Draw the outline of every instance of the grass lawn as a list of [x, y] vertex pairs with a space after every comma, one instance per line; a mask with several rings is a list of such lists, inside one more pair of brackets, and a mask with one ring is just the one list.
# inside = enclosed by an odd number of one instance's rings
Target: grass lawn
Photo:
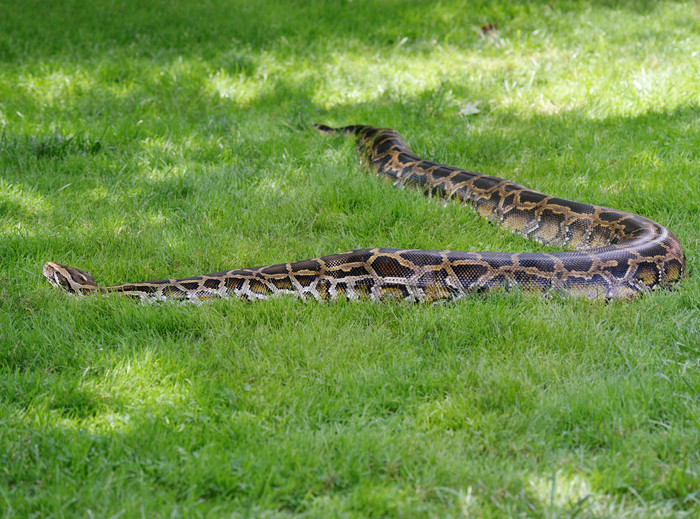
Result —
[[[1, 517], [699, 517], [700, 511], [700, 26], [697, 4], [690, 2], [371, 0], [3, 2], [0, 8], [0, 508]], [[314, 122], [336, 125], [363, 123], [396, 128], [425, 158], [500, 176], [556, 196], [627, 210], [668, 225], [685, 247], [691, 277], [674, 291], [655, 293], [626, 304], [499, 294], [437, 305], [303, 302], [290, 298], [252, 304], [231, 300], [202, 305], [142, 304], [117, 297], [75, 298], [54, 289], [41, 276], [42, 263], [51, 260], [88, 270], [102, 284], [186, 276], [378, 246], [474, 250], [541, 251], [543, 247], [488, 225], [468, 210], [378, 182], [362, 172], [349, 141], [321, 137], [311, 129]]]

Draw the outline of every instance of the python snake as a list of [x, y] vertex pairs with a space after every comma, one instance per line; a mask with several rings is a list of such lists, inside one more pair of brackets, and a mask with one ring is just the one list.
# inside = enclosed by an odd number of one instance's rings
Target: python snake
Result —
[[78, 269], [51, 262], [45, 264], [43, 274], [51, 284], [76, 294], [116, 293], [139, 297], [146, 300], [183, 299], [197, 301], [214, 297], [236, 297], [249, 300], [263, 299], [281, 294], [317, 299], [357, 298], [432, 301], [463, 297], [469, 294], [513, 289], [584, 296], [596, 299], [629, 299], [657, 288], [666, 288], [687, 276], [684, 254], [677, 238], [665, 227], [653, 221], [627, 212], [561, 199], [534, 191], [506, 180], [428, 161], [415, 156], [399, 132], [360, 125], [334, 129], [324, 125], [316, 125], [321, 134], [355, 136], [360, 160], [366, 168], [399, 184], [414, 185], [433, 195], [457, 200], [492, 222], [544, 244], [568, 248], [567, 252], [535, 253], [473, 252], [444, 250], [388, 249], [363, 249], [277, 265], [232, 270], [180, 279], [128, 283], [107, 287], [98, 286], [90, 274]]

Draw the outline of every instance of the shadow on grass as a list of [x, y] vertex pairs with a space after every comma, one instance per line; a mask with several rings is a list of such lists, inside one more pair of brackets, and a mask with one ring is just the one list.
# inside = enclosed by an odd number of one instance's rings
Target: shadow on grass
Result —
[[[67, 58], [107, 53], [123, 47], [136, 55], [182, 54], [206, 58], [218, 54], [218, 65], [231, 72], [252, 73], [256, 64], [245, 56], [245, 49], [265, 49], [273, 41], [316, 42], [331, 42], [339, 48], [350, 39], [372, 45], [393, 46], [405, 38], [412, 40], [430, 40], [438, 28], [452, 44], [477, 41], [482, 24], [495, 24], [508, 32], [531, 27], [523, 26], [521, 18], [538, 17], [547, 24], [547, 14], [552, 11], [581, 13], [589, 10], [626, 12], [630, 15], [648, 15], [658, 8], [658, 3], [650, 0], [615, 2], [604, 0], [561, 1], [555, 3], [548, 0], [496, 3], [483, 0], [466, 4], [458, 0], [436, 3], [410, 0], [338, 2], [332, 1], [308, 2], [285, 2], [283, 10], [277, 2], [248, 2], [244, 1], [191, 3], [187, 2], [132, 2], [128, 5], [100, 2], [89, 4], [75, 0], [61, 3], [18, 3], [5, 6], [6, 13], [0, 27], [0, 59], [7, 62], [57, 57]], [[42, 38], [36, 38], [36, 28], [42, 25]]]
[[[412, 145], [415, 151], [426, 159], [504, 177], [557, 196], [644, 213], [649, 217], [674, 215], [669, 223], [695, 220], [699, 204], [690, 194], [699, 190], [700, 181], [692, 165], [698, 160], [694, 139], [700, 107], [690, 104], [668, 111], [593, 119], [578, 110], [549, 115], [533, 114], [525, 116], [501, 110], [478, 116], [479, 120], [462, 118], [455, 110], [447, 110], [427, 119], [422, 115], [442, 92], [397, 100], [390, 95], [349, 108], [325, 110], [314, 103], [310, 90], [289, 88], [282, 84], [243, 110], [230, 113], [226, 109], [210, 111], [196, 122], [178, 122], [186, 130], [178, 135], [111, 142], [108, 137], [96, 139], [87, 134], [67, 135], [54, 133], [29, 137], [6, 132], [1, 140], [3, 177], [18, 193], [2, 202], [13, 207], [22, 204], [22, 192], [31, 193], [39, 202], [23, 204], [22, 218], [35, 216], [50, 228], [60, 227], [66, 216], [66, 206], [58, 189], [70, 184], [71, 197], [76, 200], [90, 200], [90, 193], [102, 188], [105, 197], [124, 186], [145, 199], [157, 197], [173, 208], [204, 204], [212, 181], [225, 188], [227, 182], [251, 184], [266, 178], [282, 178], [294, 165], [307, 170], [323, 156], [322, 150], [337, 148], [337, 143], [316, 136], [311, 124], [316, 121], [343, 124], [365, 123], [380, 126], [400, 115], [402, 127], [396, 127]], [[241, 131], [244, 120], [257, 121], [270, 131], [246, 134]], [[114, 98], [109, 100], [116, 112], [128, 113], [130, 101]], [[68, 236], [63, 248], [71, 249], [85, 237]], [[271, 119], [264, 112], [270, 106], [279, 106], [280, 114]], [[202, 98], [202, 105], [215, 102], [215, 98]], [[450, 90], [460, 95], [459, 85], [451, 85]], [[288, 152], [289, 148], [303, 151], [297, 156]], [[0, 209], [8, 217], [15, 210]], [[157, 175], [145, 174], [149, 171], [160, 171]], [[347, 113], [359, 114], [349, 119]], [[110, 210], [120, 211], [118, 204]]]

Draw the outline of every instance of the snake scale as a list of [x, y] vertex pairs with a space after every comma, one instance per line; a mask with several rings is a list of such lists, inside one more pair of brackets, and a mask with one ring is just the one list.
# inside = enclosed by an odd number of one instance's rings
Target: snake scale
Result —
[[401, 135], [393, 130], [357, 125], [334, 129], [324, 125], [316, 125], [321, 134], [354, 136], [361, 162], [378, 176], [388, 178], [396, 184], [414, 185], [429, 194], [459, 201], [490, 221], [541, 243], [566, 248], [566, 252], [536, 253], [474, 252], [382, 248], [362, 249], [310, 259], [254, 268], [245, 268], [179, 279], [127, 283], [108, 287], [98, 285], [89, 273], [53, 262], [45, 263], [43, 274], [52, 284], [74, 294], [119, 293], [147, 300], [182, 299], [197, 301], [215, 297], [236, 297], [248, 300], [257, 300], [283, 294], [319, 300], [340, 298], [397, 299], [412, 301], [433, 301], [463, 297], [469, 294], [496, 291], [520, 290], [583, 296], [595, 299], [629, 299], [657, 288], [666, 288], [687, 276], [684, 254], [677, 238], [665, 227], [653, 221], [627, 212], [561, 199], [534, 191], [506, 180], [424, 160], [415, 155]]

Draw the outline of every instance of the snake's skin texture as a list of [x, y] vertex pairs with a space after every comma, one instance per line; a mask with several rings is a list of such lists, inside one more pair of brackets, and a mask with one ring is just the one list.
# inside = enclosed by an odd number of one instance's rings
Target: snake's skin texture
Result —
[[52, 262], [45, 263], [43, 274], [54, 285], [75, 294], [119, 293], [147, 300], [180, 299], [199, 301], [210, 298], [233, 297], [249, 300], [258, 300], [282, 294], [317, 300], [344, 298], [351, 299], [430, 301], [458, 298], [474, 293], [516, 290], [583, 296], [595, 299], [629, 299], [657, 288], [666, 288], [687, 276], [685, 258], [678, 240], [667, 228], [653, 221], [627, 212], [561, 199], [534, 191], [506, 180], [428, 161], [414, 155], [405, 141], [396, 131], [365, 126], [351, 126], [335, 129], [322, 125], [316, 125], [321, 134], [355, 136], [361, 162], [378, 176], [388, 178], [396, 184], [414, 185], [429, 194], [459, 201], [490, 221], [541, 243], [567, 248], [569, 252], [532, 253], [476, 252], [377, 248], [357, 250], [277, 265], [238, 269], [180, 279], [126, 283], [109, 287], [101, 287], [84, 271]]

